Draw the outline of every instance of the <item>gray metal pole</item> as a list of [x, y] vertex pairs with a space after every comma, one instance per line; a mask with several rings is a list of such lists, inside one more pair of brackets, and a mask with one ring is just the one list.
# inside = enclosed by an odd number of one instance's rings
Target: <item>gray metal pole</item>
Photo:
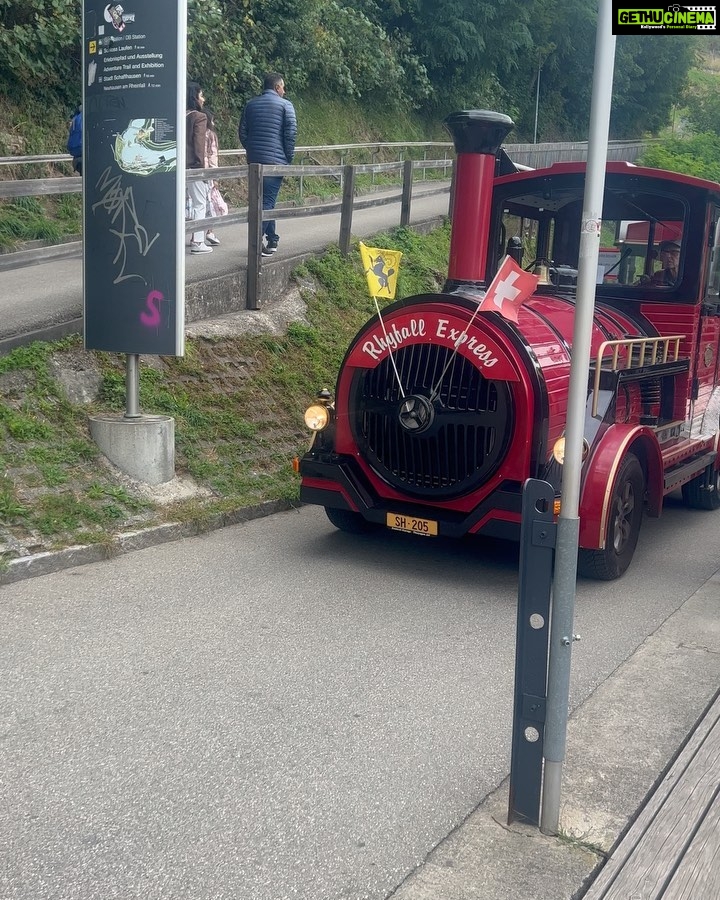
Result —
[[126, 354], [126, 410], [123, 418], [137, 418], [141, 417], [139, 402], [139, 354]]
[[560, 796], [567, 727], [572, 642], [576, 639], [573, 628], [579, 525], [579, 503], [583, 436], [600, 235], [614, 63], [615, 38], [612, 34], [612, 0], [599, 0], [587, 168], [579, 253], [578, 281], [567, 414], [561, 507], [558, 523], [550, 639], [550, 648], [544, 754], [545, 758], [541, 829], [545, 834], [557, 834], [559, 823]]

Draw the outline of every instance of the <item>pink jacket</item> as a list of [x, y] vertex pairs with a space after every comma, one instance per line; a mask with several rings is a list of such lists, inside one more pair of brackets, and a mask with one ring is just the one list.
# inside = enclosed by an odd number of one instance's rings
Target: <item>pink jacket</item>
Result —
[[217, 134], [209, 126], [206, 131], [205, 168], [214, 167], [218, 167], [218, 148], [219, 150]]

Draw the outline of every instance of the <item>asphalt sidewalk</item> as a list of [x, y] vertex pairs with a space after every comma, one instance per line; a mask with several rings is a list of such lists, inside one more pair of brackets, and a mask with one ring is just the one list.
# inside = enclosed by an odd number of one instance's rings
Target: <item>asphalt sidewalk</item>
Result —
[[[547, 837], [534, 827], [519, 824], [507, 825], [508, 791], [507, 779], [452, 833], [430, 853], [426, 860], [392, 895], [392, 900], [569, 900], [582, 897], [615, 844], [631, 824], [717, 693], [720, 677], [720, 569], [650, 636], [570, 717], [565, 761], [559, 837]], [[715, 900], [716, 893], [694, 892], [691, 900]], [[648, 889], [641, 898], [659, 897]]]
[[[0, 271], [0, 354], [28, 341], [27, 336], [40, 340], [51, 340], [82, 331], [83, 300], [82, 259], [78, 256]], [[185, 323], [200, 321], [244, 309], [247, 263], [247, 223], [216, 225], [215, 232], [222, 242], [211, 253], [196, 255], [185, 254]], [[281, 297], [289, 284], [293, 270], [307, 258], [319, 255], [339, 239], [340, 215], [336, 213], [277, 219], [281, 238], [278, 251], [273, 257], [263, 260], [260, 285], [262, 305]], [[388, 201], [399, 196], [399, 188], [377, 190], [372, 196], [379, 205], [355, 209], [351, 231], [354, 238], [366, 238], [400, 225], [400, 199]], [[437, 227], [449, 211], [449, 182], [428, 182], [414, 187], [410, 218], [410, 225], [417, 228]]]
[[[394, 900], [575, 900], [581, 898], [619, 838], [627, 830], [705, 712], [720, 683], [720, 573], [719, 569], [672, 614], [572, 713], [569, 723], [561, 802], [560, 836], [546, 837], [535, 827], [519, 824], [507, 825], [508, 782], [507, 778], [466, 817], [388, 897]], [[181, 530], [152, 529], [130, 536], [124, 550], [140, 549], [185, 536]], [[46, 572], [94, 560], [81, 557], [85, 548], [70, 549], [59, 554], [47, 554]], [[279, 507], [270, 504], [248, 513], [250, 518], [279, 511]], [[695, 892], [691, 900], [715, 900], [716, 893]], [[649, 892], [637, 896], [643, 900], [653, 900], [660, 895]], [[352, 894], [358, 900], [370, 900], [369, 896]], [[216, 527], [232, 523], [218, 520]], [[607, 627], [622, 627], [616, 621]]]

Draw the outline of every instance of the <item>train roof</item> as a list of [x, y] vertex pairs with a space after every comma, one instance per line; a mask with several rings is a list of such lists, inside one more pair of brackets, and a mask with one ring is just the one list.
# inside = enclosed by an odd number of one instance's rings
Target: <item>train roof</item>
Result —
[[[720, 195], [720, 184], [715, 182], [666, 170], [640, 166], [624, 161], [613, 161], [606, 164], [606, 173], [656, 179], [675, 184], [679, 186]], [[584, 162], [559, 162], [545, 168], [528, 170], [522, 169], [513, 173], [499, 175], [495, 180], [496, 185], [516, 183], [544, 177], [551, 177], [555, 178], [567, 175], [584, 174], [588, 165]]]

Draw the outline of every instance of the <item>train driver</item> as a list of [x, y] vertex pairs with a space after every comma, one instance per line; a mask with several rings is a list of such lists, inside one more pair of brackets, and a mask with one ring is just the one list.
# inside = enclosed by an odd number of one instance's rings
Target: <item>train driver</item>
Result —
[[671, 240], [665, 240], [660, 243], [659, 252], [662, 267], [651, 276], [650, 283], [654, 285], [658, 285], [665, 286], [674, 284], [678, 276], [678, 268], [680, 252], [680, 245], [677, 241]]

